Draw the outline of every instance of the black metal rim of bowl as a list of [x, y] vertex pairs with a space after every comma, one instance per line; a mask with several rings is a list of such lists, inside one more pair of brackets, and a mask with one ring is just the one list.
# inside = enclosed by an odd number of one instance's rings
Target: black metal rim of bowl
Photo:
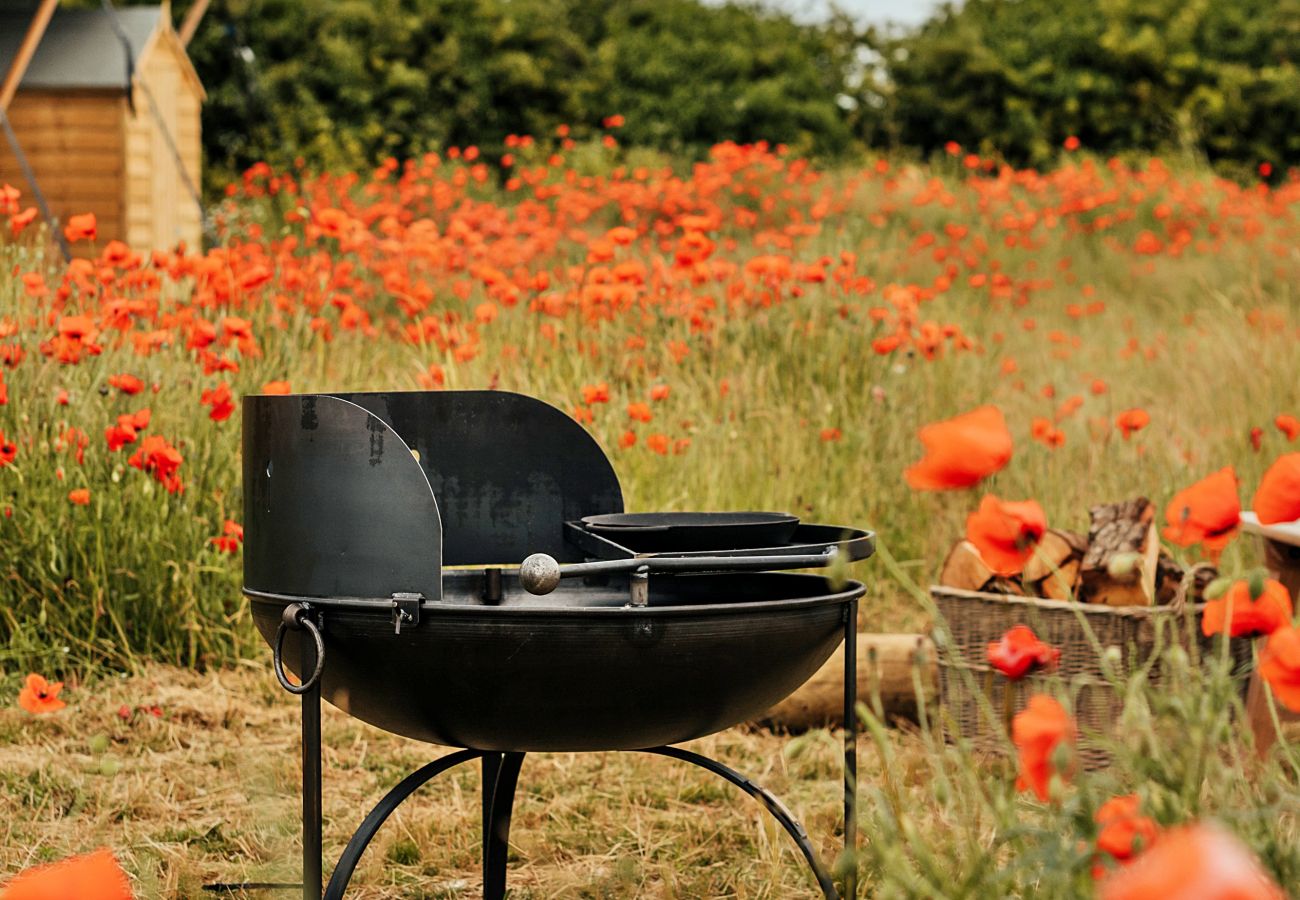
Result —
[[[838, 590], [832, 590], [830, 580], [820, 574], [757, 573], [758, 578], [786, 580], [790, 584], [807, 585], [812, 578], [826, 583], [826, 592], [809, 596], [716, 603], [652, 605], [642, 607], [620, 606], [564, 606], [549, 604], [541, 597], [529, 602], [507, 605], [484, 605], [446, 601], [426, 601], [420, 605], [421, 615], [527, 617], [531, 616], [578, 617], [588, 616], [605, 617], [684, 617], [726, 614], [747, 615], [769, 611], [798, 609], [846, 603], [866, 593], [862, 582], [847, 579]], [[281, 605], [295, 602], [308, 604], [324, 611], [336, 608], [354, 611], [372, 610], [390, 616], [394, 601], [384, 598], [337, 597], [309, 597], [266, 592], [245, 588], [243, 592], [253, 603]], [[736, 574], [692, 574], [667, 576], [661, 578], [720, 579], [719, 593], [735, 592]], [[459, 578], [482, 578], [482, 569], [444, 570], [444, 580], [449, 581]], [[502, 570], [507, 577], [518, 575], [518, 568]], [[580, 586], [570, 591], [582, 591]]]
[[717, 550], [781, 545], [788, 541], [800, 523], [798, 517], [786, 513], [750, 512], [685, 512], [619, 513], [588, 516], [581, 519], [583, 526], [594, 533], [617, 541], [630, 549], [641, 551], [660, 550]]

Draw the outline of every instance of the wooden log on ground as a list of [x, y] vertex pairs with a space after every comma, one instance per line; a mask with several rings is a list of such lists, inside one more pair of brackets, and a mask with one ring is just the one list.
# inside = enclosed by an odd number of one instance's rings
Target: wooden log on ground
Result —
[[[913, 678], [913, 667], [919, 665], [918, 674], [927, 704], [933, 703], [937, 695], [937, 671], [934, 645], [928, 637], [918, 634], [860, 634], [856, 636], [858, 700], [871, 706], [873, 691], [879, 691], [882, 708], [887, 718], [917, 719], [917, 700]], [[822, 727], [837, 727], [843, 724], [843, 644], [824, 665], [794, 693], [755, 720], [755, 724], [776, 729], [795, 732]]]
[[1155, 507], [1146, 497], [1124, 502], [1093, 507], [1090, 511], [1092, 521], [1088, 536], [1088, 546], [1081, 565], [1079, 580], [1079, 594], [1082, 601], [1113, 606], [1153, 605], [1156, 597], [1155, 584], [1159, 547], [1155, 523]]

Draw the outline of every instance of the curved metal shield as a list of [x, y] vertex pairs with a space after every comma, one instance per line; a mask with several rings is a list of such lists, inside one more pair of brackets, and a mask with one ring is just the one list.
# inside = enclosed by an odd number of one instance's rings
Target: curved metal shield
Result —
[[564, 523], [586, 516], [624, 511], [621, 487], [610, 461], [590, 434], [564, 412], [535, 398], [507, 391], [344, 393], [331, 395], [363, 407], [391, 426], [416, 452], [436, 498], [443, 526], [443, 565], [515, 565], [531, 554], [541, 552], [565, 562], [583, 560], [584, 554], [564, 538]]
[[428, 601], [441, 599], [441, 523], [433, 489], [407, 444], [388, 424], [359, 406], [331, 395], [245, 396], [243, 403], [244, 580], [246, 589], [308, 597], [385, 597], [398, 592], [422, 593]]

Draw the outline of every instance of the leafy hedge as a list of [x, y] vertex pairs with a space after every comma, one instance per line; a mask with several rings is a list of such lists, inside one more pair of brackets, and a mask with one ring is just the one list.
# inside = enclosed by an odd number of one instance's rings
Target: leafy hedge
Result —
[[507, 134], [550, 136], [559, 125], [571, 125], [579, 135], [616, 112], [627, 119], [626, 141], [668, 149], [703, 149], [721, 140], [785, 139], [811, 151], [838, 152], [848, 147], [851, 135], [835, 97], [845, 77], [844, 42], [833, 40], [832, 29], [800, 26], [787, 17], [735, 6], [705, 7], [692, 0], [227, 0], [212, 7], [190, 50], [209, 94], [204, 123], [205, 150], [220, 179], [261, 159], [282, 165], [298, 154], [319, 163], [347, 166], [454, 145], [500, 146]]
[[972, 0], [944, 8], [910, 32], [877, 32], [838, 14], [819, 24], [803, 24], [767, 7], [672, 0], [222, 0], [211, 8], [190, 49], [209, 93], [203, 133], [212, 186], [260, 159], [282, 166], [299, 154], [318, 164], [347, 167], [454, 145], [499, 148], [510, 133], [548, 137], [565, 124], [579, 137], [594, 133], [607, 115], [622, 114], [625, 143], [698, 154], [721, 140], [786, 142], [807, 153], [831, 156], [873, 147], [932, 154], [951, 141], [1025, 165], [1048, 165], [1071, 135], [1096, 152], [1190, 152], [1239, 173], [1268, 161], [1278, 173], [1300, 159], [1300, 0]]
[[1190, 150], [1215, 162], [1286, 164], [1300, 160], [1300, 72], [1300, 2], [1289, 0], [967, 0], [958, 10], [949, 5], [911, 35], [878, 43], [888, 102], [884, 116], [894, 139], [905, 145], [933, 151], [949, 141], [997, 151], [1017, 164], [1049, 162], [1069, 135], [1098, 152]]

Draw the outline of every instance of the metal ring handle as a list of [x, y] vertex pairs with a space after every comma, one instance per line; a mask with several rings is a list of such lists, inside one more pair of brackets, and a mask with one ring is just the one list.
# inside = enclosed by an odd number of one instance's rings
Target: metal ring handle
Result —
[[288, 679], [283, 667], [282, 653], [284, 636], [290, 626], [287, 619], [283, 619], [278, 627], [273, 648], [273, 666], [276, 677], [282, 687], [290, 693], [297, 695], [305, 694], [317, 684], [323, 671], [325, 656], [325, 650], [321, 632], [305, 609], [301, 608], [292, 618], [301, 628], [305, 628], [313, 637], [316, 647], [316, 661], [314, 670], [311, 675], [299, 685], [293, 685]]

